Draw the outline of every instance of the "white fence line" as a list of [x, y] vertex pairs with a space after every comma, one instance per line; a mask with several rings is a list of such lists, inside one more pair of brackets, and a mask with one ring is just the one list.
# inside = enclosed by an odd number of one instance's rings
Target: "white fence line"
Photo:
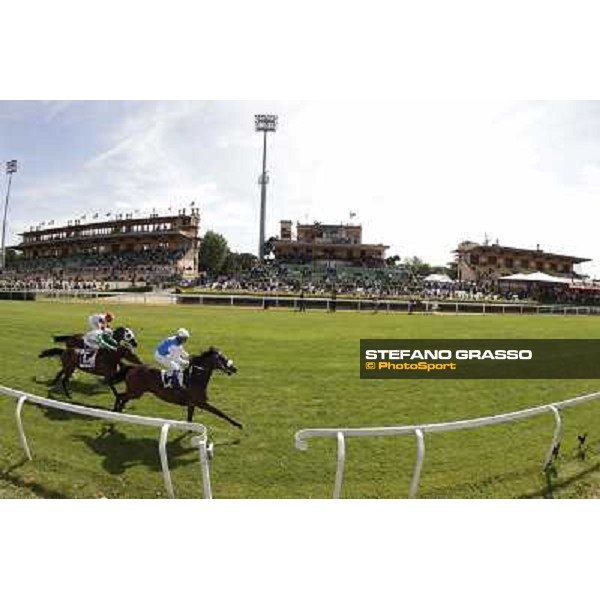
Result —
[[554, 435], [550, 446], [546, 454], [543, 467], [545, 471], [552, 462], [560, 442], [563, 428], [560, 410], [600, 398], [600, 391], [565, 400], [514, 412], [491, 416], [451, 422], [402, 426], [355, 428], [316, 428], [299, 430], [295, 435], [296, 449], [304, 451], [308, 449], [308, 439], [318, 437], [335, 437], [337, 441], [337, 462], [333, 498], [340, 499], [344, 473], [346, 450], [346, 437], [374, 437], [397, 436], [415, 434], [417, 451], [409, 493], [410, 498], [417, 497], [425, 453], [425, 434], [470, 429], [522, 420], [551, 412], [555, 420]]
[[63, 411], [106, 420], [160, 428], [160, 434], [158, 448], [164, 483], [167, 494], [171, 499], [175, 497], [170, 471], [166, 446], [170, 429], [175, 429], [192, 432], [196, 434], [191, 441], [192, 445], [198, 447], [203, 496], [206, 499], [212, 499], [210, 476], [210, 462], [213, 452], [213, 445], [208, 442], [208, 434], [206, 426], [199, 423], [192, 423], [128, 414], [118, 413], [106, 410], [86, 407], [44, 398], [0, 385], [0, 395], [18, 400], [15, 415], [21, 445], [28, 460], [32, 460], [32, 454], [25, 433], [22, 420], [22, 410], [25, 402]]
[[[491, 315], [495, 314], [562, 315], [600, 315], [600, 306], [542, 305], [519, 302], [490, 302], [455, 300], [438, 300], [434, 298], [416, 301], [411, 301], [412, 307], [409, 311], [409, 299], [382, 299], [378, 301], [367, 298], [355, 299], [338, 297], [335, 301], [336, 310], [376, 311], [381, 312], [436, 312], [460, 314], [474, 314]], [[264, 308], [270, 307], [298, 309], [300, 300], [299, 296], [280, 296], [241, 294], [180, 294], [110, 291], [35, 289], [28, 290], [16, 289], [0, 289], [0, 300], [4, 293], [22, 297], [40, 295], [57, 300], [67, 299], [87, 301], [110, 297], [124, 299], [133, 303], [155, 303], [184, 305], [237, 306]], [[333, 308], [331, 299], [326, 297], [306, 297], [303, 302], [308, 309], [329, 310]]]

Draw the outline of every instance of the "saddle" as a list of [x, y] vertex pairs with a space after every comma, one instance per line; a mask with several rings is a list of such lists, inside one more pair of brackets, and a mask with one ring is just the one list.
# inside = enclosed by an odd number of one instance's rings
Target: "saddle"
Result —
[[96, 357], [97, 353], [95, 350], [84, 349], [79, 351], [79, 366], [83, 368], [88, 368], [92, 369], [95, 368]]
[[161, 378], [164, 389], [165, 388], [182, 389], [187, 386], [187, 382], [184, 381], [184, 375], [182, 371], [172, 373], [166, 370], [161, 370]]

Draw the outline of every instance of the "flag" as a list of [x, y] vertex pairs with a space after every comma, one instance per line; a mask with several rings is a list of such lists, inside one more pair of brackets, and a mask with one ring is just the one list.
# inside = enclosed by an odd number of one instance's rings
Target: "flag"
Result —
[[357, 216], [356, 212], [350, 211], [349, 215], [351, 219]]
[[95, 219], [99, 217], [99, 213], [95, 213], [93, 216], [94, 220]]
[[104, 215], [107, 217], [111, 216], [111, 214], [113, 213], [109, 212]]
[[81, 220], [85, 220], [87, 216], [87, 215], [84, 214], [84, 215], [80, 217]]

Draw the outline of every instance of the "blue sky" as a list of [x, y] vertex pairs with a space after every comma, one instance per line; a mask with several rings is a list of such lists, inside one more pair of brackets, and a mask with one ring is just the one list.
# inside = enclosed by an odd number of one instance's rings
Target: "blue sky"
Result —
[[279, 219], [346, 222], [352, 210], [363, 224], [365, 241], [387, 243], [402, 257], [417, 255], [436, 263], [445, 263], [461, 239], [482, 240], [485, 234], [501, 243], [575, 254], [596, 260], [585, 270], [600, 275], [595, 218], [600, 194], [600, 102], [533, 102], [441, 100], [386, 100], [379, 98], [368, 101], [146, 101], [0, 102], [0, 160], [18, 159], [22, 167], [13, 180], [9, 226], [10, 242], [31, 225], [55, 219], [57, 223], [97, 212], [166, 211], [195, 201], [202, 213], [202, 228], [222, 232], [235, 250], [256, 252], [262, 139], [253, 130], [253, 115], [258, 112], [276, 112], [280, 117], [279, 131], [269, 138], [268, 234], [277, 234]]

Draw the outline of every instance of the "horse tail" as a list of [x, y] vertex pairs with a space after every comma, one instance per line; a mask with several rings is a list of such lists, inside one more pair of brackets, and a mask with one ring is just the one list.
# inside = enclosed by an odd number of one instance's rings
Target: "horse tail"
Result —
[[64, 350], [59, 348], [51, 348], [49, 349], [44, 350], [39, 354], [38, 358], [45, 358], [58, 356], [62, 356]]
[[112, 383], [119, 383], [125, 380], [126, 377], [128, 372], [134, 367], [130, 365], [122, 365], [118, 372], [115, 375], [112, 379]]
[[57, 336], [53, 336], [53, 341], [57, 343], [61, 343], [66, 342], [74, 336], [71, 335], [55, 335]]

